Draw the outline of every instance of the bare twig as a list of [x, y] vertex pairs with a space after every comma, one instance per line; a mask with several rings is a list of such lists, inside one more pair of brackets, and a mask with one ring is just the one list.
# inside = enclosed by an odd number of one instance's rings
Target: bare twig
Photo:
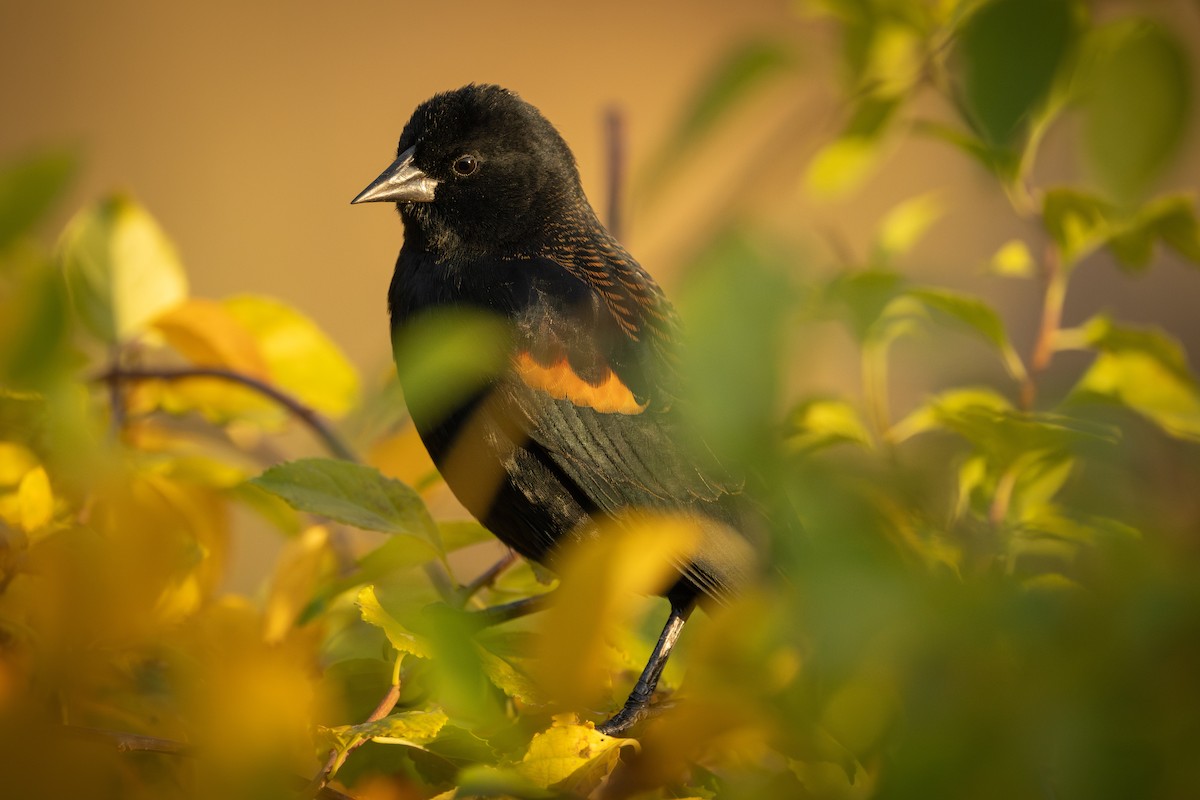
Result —
[[504, 555], [496, 562], [472, 581], [461, 589], [461, 600], [464, 604], [480, 591], [493, 585], [496, 579], [516, 561], [516, 553], [509, 548]]
[[625, 144], [626, 136], [624, 116], [620, 108], [614, 104], [605, 110], [604, 122], [606, 161], [607, 199], [606, 225], [610, 233], [619, 241], [623, 238], [623, 221], [621, 211], [624, 197], [625, 163]]
[[195, 755], [195, 747], [186, 743], [155, 737], [74, 725], [63, 725], [60, 729], [65, 734], [73, 738], [112, 744], [118, 752], [148, 752], [190, 757]]
[[214, 378], [235, 383], [251, 389], [282, 405], [293, 415], [310, 428], [332, 454], [344, 460], [359, 462], [358, 456], [333, 430], [317, 412], [294, 397], [259, 379], [227, 369], [202, 367], [180, 368], [127, 369], [119, 366], [114, 366], [95, 378], [108, 384], [114, 393], [122, 382], [155, 380], [174, 381], [196, 378]]

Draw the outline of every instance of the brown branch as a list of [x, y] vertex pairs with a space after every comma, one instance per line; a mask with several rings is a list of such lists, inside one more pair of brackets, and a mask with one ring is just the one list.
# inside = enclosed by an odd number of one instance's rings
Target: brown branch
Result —
[[294, 397], [259, 379], [227, 369], [203, 367], [181, 368], [126, 369], [115, 365], [94, 379], [109, 384], [115, 393], [119, 384], [128, 381], [145, 381], [152, 380], [175, 381], [196, 378], [214, 378], [235, 383], [254, 390], [286, 408], [289, 412], [310, 428], [334, 456], [348, 461], [359, 462], [358, 456], [333, 430], [317, 412]]

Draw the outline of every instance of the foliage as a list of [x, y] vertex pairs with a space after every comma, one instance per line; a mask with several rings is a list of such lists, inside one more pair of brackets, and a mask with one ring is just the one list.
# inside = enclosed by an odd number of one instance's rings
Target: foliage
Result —
[[[767, 513], [767, 570], [739, 599], [694, 617], [660, 686], [670, 703], [626, 740], [593, 729], [627, 692], [665, 615], [662, 601], [645, 599], [700, 540], [689, 520], [639, 516], [566, 560], [550, 611], [495, 624], [508, 604], [545, 594], [557, 580], [523, 562], [464, 579], [460, 552], [489, 539], [477, 523], [434, 519], [424, 504], [439, 483], [416, 443], [393, 384], [362, 393], [355, 368], [305, 315], [269, 297], [193, 298], [180, 255], [147, 210], [127, 195], [107, 198], [77, 213], [53, 249], [38, 242], [37, 227], [77, 168], [73, 157], [52, 151], [14, 161], [0, 175], [0, 722], [7, 795], [103, 797], [629, 797], [1184, 797], [1200, 792], [1200, 590], [1194, 486], [1200, 477], [1200, 387], [1180, 340], [1097, 311], [1077, 326], [1062, 321], [1067, 294], [1105, 259], [1140, 274], [1165, 260], [1200, 264], [1200, 225], [1192, 195], [1152, 193], [1182, 143], [1191, 99], [1188, 50], [1163, 22], [1137, 12], [1112, 19], [1075, 0], [809, 0], [803, 10], [840, 36], [846, 121], [811, 157], [803, 183], [817, 198], [863, 186], [899, 137], [931, 137], [979, 166], [1026, 226], [988, 265], [996, 280], [1023, 281], [1042, 307], [1035, 331], [1016, 331], [985, 300], [904, 275], [913, 247], [950, 209], [935, 195], [918, 195], [886, 216], [862, 263], [835, 253], [826, 266], [780, 233], [749, 222], [720, 231], [698, 257], [679, 296], [695, 346], [680, 364], [701, 389], [689, 407], [714, 456], [747, 472], [748, 490]], [[749, 94], [803, 67], [790, 42], [759, 41], [737, 49], [708, 80], [649, 174], [667, 192], [674, 171]], [[493, 320], [438, 320], [404, 340], [418, 402], [444, 403], [495, 370]], [[898, 343], [932, 357], [941, 341], [962, 334], [995, 359], [965, 382], [930, 385], [915, 407], [898, 407], [889, 370]], [[860, 393], [796, 388], [788, 345], [833, 325], [842, 325], [859, 361]], [[235, 525], [245, 509], [278, 531], [284, 547], [259, 597], [223, 592]], [[1068, 187], [1036, 184], [1037, 149], [1050, 130], [1079, 139], [1086, 177]], [[278, 459], [283, 433], [300, 423], [336, 458]], [[433, 385], [429, 365], [460, 364], [461, 380]], [[1068, 350], [1082, 367], [1071, 375], [1058, 370]]]

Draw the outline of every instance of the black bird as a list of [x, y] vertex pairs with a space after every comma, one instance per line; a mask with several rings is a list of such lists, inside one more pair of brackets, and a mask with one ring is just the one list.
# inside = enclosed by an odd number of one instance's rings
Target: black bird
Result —
[[[754, 549], [740, 531], [740, 483], [707, 459], [697, 459], [679, 409], [683, 402], [674, 353], [680, 336], [674, 310], [654, 280], [601, 225], [584, 194], [573, 154], [552, 124], [515, 93], [494, 85], [470, 85], [435, 96], [418, 106], [402, 132], [395, 161], [351, 202], [396, 202], [405, 235], [388, 294], [393, 338], [419, 316], [449, 309], [484, 310], [501, 316], [512, 328], [503, 371], [450, 409], [411, 408], [413, 421], [432, 458], [463, 505], [506, 544], [527, 558], [552, 565], [561, 545], [589, 536], [598, 526], [634, 509], [686, 514], [699, 521], [702, 534], [694, 555], [678, 564], [678, 580], [665, 592], [672, 610], [651, 658], [623, 709], [598, 729], [610, 734], [622, 733], [644, 715], [663, 667], [683, 625], [698, 599], [725, 600], [753, 569]], [[396, 366], [405, 385], [405, 365], [399, 357]]]

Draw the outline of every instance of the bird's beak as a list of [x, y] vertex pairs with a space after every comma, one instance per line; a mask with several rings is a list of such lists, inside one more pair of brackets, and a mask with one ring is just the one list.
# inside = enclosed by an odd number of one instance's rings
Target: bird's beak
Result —
[[392, 164], [369, 185], [352, 200], [352, 204], [368, 202], [432, 202], [438, 181], [426, 174], [413, 163], [413, 159], [415, 147], [410, 147], [400, 154]]

